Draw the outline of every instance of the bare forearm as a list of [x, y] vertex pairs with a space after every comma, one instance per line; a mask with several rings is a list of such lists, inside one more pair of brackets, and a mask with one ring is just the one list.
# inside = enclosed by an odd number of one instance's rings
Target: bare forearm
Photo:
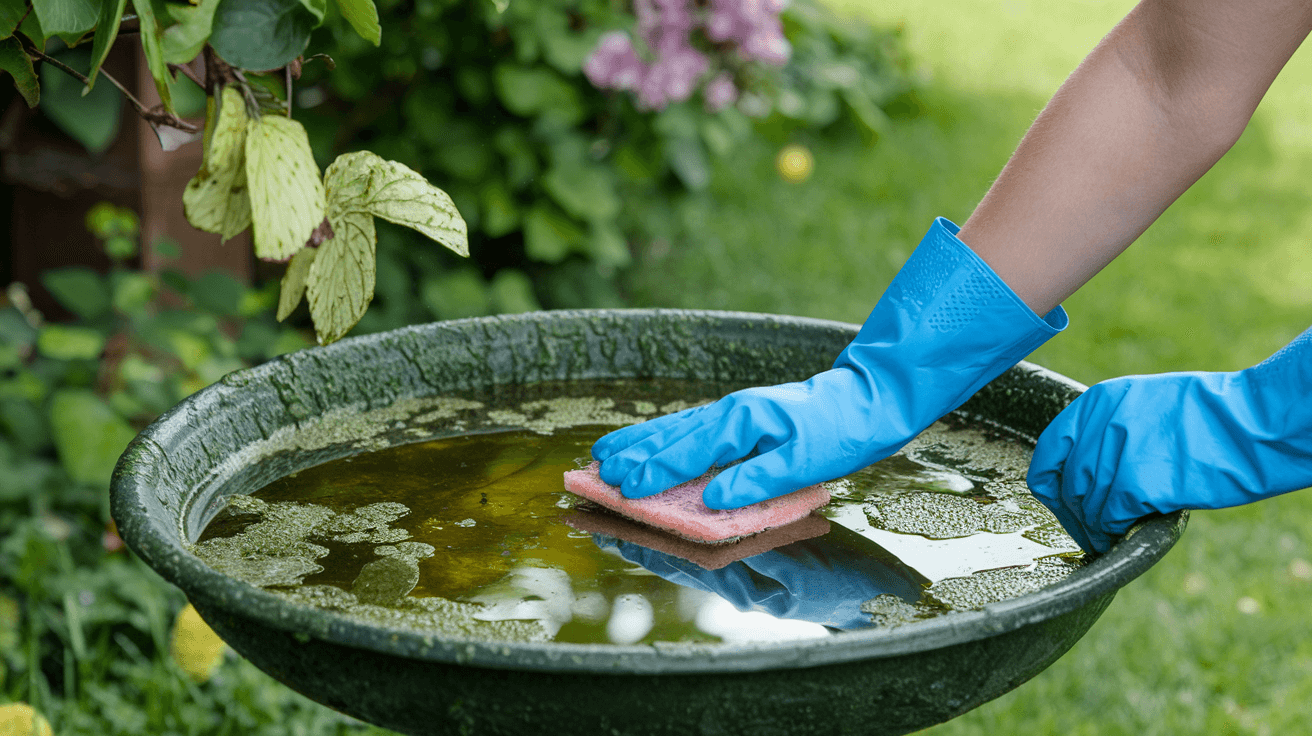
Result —
[[[1263, 93], [1306, 34], [1310, 15], [1304, 3], [1292, 9], [1290, 4], [1257, 2], [1243, 7], [1220, 0], [1190, 4], [1145, 0], [1090, 53], [1046, 106], [959, 235], [1040, 315], [1068, 297], [1139, 237], [1157, 217], [1225, 153], [1245, 127]], [[1267, 24], [1294, 28], [1273, 39]]]

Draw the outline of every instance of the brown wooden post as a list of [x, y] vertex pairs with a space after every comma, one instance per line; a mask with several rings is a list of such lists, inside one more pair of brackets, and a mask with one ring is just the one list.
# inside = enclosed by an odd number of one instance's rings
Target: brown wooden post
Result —
[[[218, 235], [195, 230], [186, 219], [181, 197], [186, 185], [199, 169], [202, 158], [202, 146], [199, 141], [185, 145], [174, 151], [163, 151], [150, 125], [138, 117], [134, 125], [138, 139], [142, 204], [142, 242], [148, 245], [143, 249], [142, 264], [146, 270], [158, 271], [164, 268], [175, 268], [191, 276], [197, 276], [214, 269], [225, 271], [248, 284], [252, 279], [254, 268], [249, 230], [222, 244]], [[138, 97], [148, 108], [160, 102], [154, 81], [144, 60], [139, 57], [137, 76]], [[176, 261], [166, 261], [152, 246], [162, 238], [167, 238], [179, 245], [180, 255]], [[203, 118], [192, 121], [203, 126]]]

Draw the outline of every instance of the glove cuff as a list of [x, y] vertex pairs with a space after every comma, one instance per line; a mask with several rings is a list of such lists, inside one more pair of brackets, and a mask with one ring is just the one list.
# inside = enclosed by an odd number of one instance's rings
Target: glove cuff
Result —
[[963, 403], [982, 387], [1067, 327], [1069, 318], [1060, 305], [1041, 318], [972, 250], [957, 237], [959, 226], [939, 216], [875, 307], [853, 342], [839, 356], [833, 367], [846, 367], [867, 374], [872, 384], [914, 397], [916, 424], [923, 428]]

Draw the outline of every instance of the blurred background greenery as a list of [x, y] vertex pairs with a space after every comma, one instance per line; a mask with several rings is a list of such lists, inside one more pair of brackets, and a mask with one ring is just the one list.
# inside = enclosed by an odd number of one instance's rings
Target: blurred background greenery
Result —
[[[577, 70], [596, 35], [625, 22], [616, 5], [599, 0], [492, 3], [435, 0], [383, 0], [383, 46], [375, 50], [330, 21], [311, 44], [338, 59], [336, 71], [309, 64], [296, 99], [322, 165], [338, 152], [364, 147], [412, 166], [449, 191], [470, 224], [472, 259], [462, 262], [396, 228], [380, 228], [377, 298], [354, 335], [429, 320], [543, 308], [653, 306], [749, 310], [861, 322], [936, 214], [964, 223], [1037, 112], [1083, 56], [1132, 6], [1132, 2], [825, 0], [828, 9], [795, 1], [785, 19], [795, 58], [783, 75], [758, 81], [775, 110], [761, 119], [682, 104], [652, 115], [590, 87]], [[306, 346], [303, 314], [282, 326], [269, 317], [277, 283], [249, 286], [216, 274], [142, 273], [125, 266], [138, 237], [133, 213], [104, 207], [88, 216], [88, 227], [118, 264], [108, 273], [62, 268], [42, 280], [77, 320], [44, 325], [13, 288], [0, 318], [0, 699], [34, 703], [59, 733], [338, 733], [372, 731], [290, 693], [233, 655], [198, 677], [168, 638], [183, 599], [121, 549], [108, 522], [104, 489], [111, 464], [135, 428], [228, 370]], [[1312, 685], [1303, 614], [1312, 587], [1306, 494], [1293, 494], [1247, 508], [1196, 514], [1177, 550], [1122, 593], [1088, 635], [1051, 668], [1007, 696], [930, 731], [935, 734], [1052, 733], [1092, 734], [1279, 733], [1305, 731]], [[1234, 149], [1119, 259], [1066, 303], [1073, 325], [1031, 359], [1086, 383], [1126, 373], [1239, 369], [1263, 359], [1312, 322], [1312, 210], [1304, 193], [1312, 172], [1312, 73], [1305, 51], [1282, 73]]]

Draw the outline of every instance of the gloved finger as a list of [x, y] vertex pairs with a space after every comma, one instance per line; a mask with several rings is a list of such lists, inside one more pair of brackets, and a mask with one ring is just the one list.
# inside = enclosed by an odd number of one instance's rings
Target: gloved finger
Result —
[[709, 508], [722, 510], [738, 508], [789, 493], [823, 479], [808, 480], [804, 477], [799, 477], [786, 449], [764, 453], [727, 469], [716, 476], [703, 491], [703, 501]]
[[[645, 437], [626, 447], [620, 448], [601, 462], [599, 473], [602, 480], [612, 485], [627, 486], [629, 477], [635, 469], [645, 463], [655, 454], [675, 444], [688, 435], [703, 430], [707, 425], [695, 418], [682, 421], [666, 423], [665, 427], [649, 434]], [[657, 488], [650, 493], [656, 493], [665, 488]], [[643, 496], [627, 496], [631, 498], [639, 498]]]
[[652, 435], [665, 430], [672, 426], [694, 417], [713, 405], [696, 407], [654, 418], [612, 431], [596, 441], [591, 450], [593, 458], [599, 461], [604, 461], [614, 455], [646, 439]]
[[1032, 475], [1029, 481], [1031, 490], [1036, 499], [1051, 511], [1070, 537], [1085, 551], [1094, 551], [1087, 528], [1083, 523], [1078, 513], [1069, 507], [1066, 499], [1062, 498], [1059, 490], [1061, 483], [1060, 471], [1038, 479]]
[[1105, 542], [1100, 550], [1093, 537], [1098, 536], [1085, 521], [1085, 495], [1090, 489], [1081, 487], [1091, 481], [1082, 477], [1071, 458], [1084, 422], [1083, 408], [1089, 403], [1080, 397], [1057, 416], [1044, 430], [1037, 441], [1026, 480], [1032, 494], [1051, 511], [1074, 541], [1085, 551], [1104, 551], [1108, 548]]
[[626, 498], [643, 498], [696, 478], [709, 470], [713, 465], [731, 462], [749, 454], [756, 444], [755, 434], [733, 425], [730, 417], [722, 417], [719, 422], [691, 426], [687, 423], [676, 426], [664, 433], [658, 434], [612, 457], [602, 465], [613, 464], [616, 470], [628, 469], [620, 485]]

